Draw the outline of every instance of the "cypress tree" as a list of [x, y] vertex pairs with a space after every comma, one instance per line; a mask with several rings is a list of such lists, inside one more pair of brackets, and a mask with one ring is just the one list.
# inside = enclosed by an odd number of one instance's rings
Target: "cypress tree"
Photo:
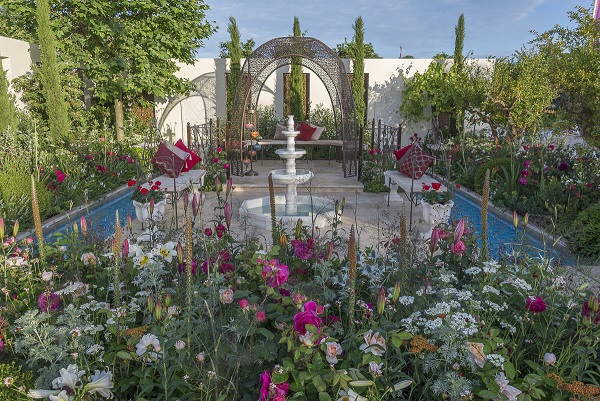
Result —
[[17, 126], [17, 120], [15, 110], [14, 100], [8, 90], [9, 86], [8, 80], [5, 72], [0, 63], [0, 132], [7, 130], [9, 128], [16, 130]]
[[455, 28], [455, 39], [454, 62], [454, 68], [461, 72], [464, 64], [464, 57], [463, 52], [465, 33], [465, 23], [464, 16], [465, 15], [461, 14], [458, 20], [458, 22]]
[[46, 105], [50, 134], [54, 140], [69, 139], [70, 123], [64, 93], [61, 85], [58, 66], [56, 50], [55, 38], [50, 26], [50, 9], [48, 0], [38, 0], [36, 3], [36, 18], [38, 26], [38, 36], [42, 66], [42, 88]]
[[362, 18], [358, 17], [353, 26], [354, 32], [354, 51], [352, 52], [353, 66], [353, 74], [351, 83], [355, 106], [356, 116], [356, 120], [359, 127], [363, 127], [365, 120], [365, 112], [366, 106], [364, 100], [364, 96], [365, 92], [364, 87], [364, 56], [365, 52], [364, 37], [364, 27]]
[[230, 35], [230, 42], [226, 45], [229, 52], [230, 62], [230, 69], [229, 80], [227, 88], [227, 110], [229, 119], [231, 116], [233, 104], [237, 86], [239, 80], [241, 67], [241, 56], [242, 52], [240, 42], [241, 37], [235, 18], [230, 15], [229, 20], [228, 31]]
[[[303, 121], [305, 118], [303, 108], [303, 79], [302, 66], [300, 57], [292, 57], [291, 63], [290, 86], [290, 93], [289, 102], [291, 114], [295, 116], [295, 121]], [[301, 35], [300, 27], [298, 18], [294, 17], [293, 33], [294, 37], [300, 37]]]

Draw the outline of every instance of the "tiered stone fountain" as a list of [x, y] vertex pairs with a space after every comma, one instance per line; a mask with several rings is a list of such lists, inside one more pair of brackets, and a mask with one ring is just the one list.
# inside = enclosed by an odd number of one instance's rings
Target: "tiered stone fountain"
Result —
[[[334, 201], [320, 197], [305, 195], [297, 196], [297, 186], [309, 183], [315, 175], [309, 170], [296, 168], [296, 159], [300, 158], [306, 154], [306, 150], [295, 148], [295, 138], [300, 132], [294, 130], [293, 116], [289, 115], [287, 122], [287, 130], [282, 131], [287, 139], [287, 148], [275, 151], [279, 156], [286, 161], [286, 168], [273, 170], [271, 172], [274, 184], [281, 184], [286, 185], [286, 196], [275, 195], [276, 215], [277, 221], [283, 220], [285, 225], [295, 225], [298, 219], [302, 219], [304, 225], [313, 225], [313, 220], [316, 227], [323, 228], [330, 225], [334, 216]], [[243, 201], [240, 208], [240, 215], [248, 218], [251, 224], [264, 229], [269, 230], [271, 226], [270, 207], [269, 196]]]

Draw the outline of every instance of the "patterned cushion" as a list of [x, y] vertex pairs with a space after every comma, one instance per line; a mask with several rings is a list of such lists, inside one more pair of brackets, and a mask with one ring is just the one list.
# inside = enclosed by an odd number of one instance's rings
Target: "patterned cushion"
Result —
[[195, 165], [201, 161], [201, 158], [194, 152], [188, 149], [181, 139], [179, 139], [175, 144], [176, 147], [188, 153], [189, 157], [186, 161], [184, 166], [181, 171], [182, 172], [186, 172], [191, 170]]
[[276, 128], [276, 132], [273, 138], [275, 140], [285, 140], [287, 139], [283, 133], [284, 130], [286, 130], [286, 127], [280, 124], [277, 124]]
[[310, 125], [303, 122], [300, 127], [300, 133], [296, 138], [296, 140], [306, 141], [310, 141], [313, 134], [316, 130], [317, 129], [310, 126]]
[[413, 143], [410, 147], [398, 162], [399, 167], [398, 171], [414, 179], [420, 179], [430, 165], [435, 161], [435, 157], [429, 155], [423, 151], [417, 143]]
[[171, 178], [179, 176], [189, 155], [190, 154], [180, 149], [168, 142], [162, 142], [159, 146], [157, 152], [151, 161], [152, 164]]

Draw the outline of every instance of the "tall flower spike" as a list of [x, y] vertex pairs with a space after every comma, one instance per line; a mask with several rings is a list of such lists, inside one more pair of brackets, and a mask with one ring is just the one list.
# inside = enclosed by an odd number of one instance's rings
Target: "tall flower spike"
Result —
[[354, 225], [351, 226], [349, 239], [348, 244], [348, 265], [349, 277], [348, 279], [349, 283], [348, 287], [349, 295], [349, 308], [348, 323], [352, 333], [354, 331], [354, 324], [355, 326], [354, 318], [356, 299], [355, 289], [356, 281], [356, 269], [357, 265], [356, 244], [355, 238]]
[[19, 223], [18, 219], [16, 219], [13, 226], [13, 237], [15, 237], [16, 238], [19, 231], [20, 224]]
[[385, 287], [381, 287], [378, 293], [377, 302], [377, 311], [379, 316], [382, 316], [385, 310], [386, 298], [386, 294]]
[[454, 241], [455, 243], [460, 240], [464, 232], [465, 228], [465, 223], [464, 219], [461, 219], [458, 223], [455, 230], [454, 237]]
[[40, 267], [44, 267], [45, 262], [44, 239], [41, 219], [40, 215], [39, 206], [36, 188], [34, 175], [32, 173], [31, 178], [31, 195], [32, 209], [33, 215], [36, 234], [38, 241], [38, 245], [39, 259], [42, 266]]
[[126, 239], [123, 241], [122, 254], [122, 259], [125, 260], [126, 260], [129, 254], [129, 244], [128, 239]]
[[232, 215], [231, 206], [229, 203], [230, 202], [226, 202], [224, 206], [224, 217], [226, 225], [228, 230], [230, 229], [231, 219]]
[[196, 218], [198, 214], [199, 210], [200, 203], [199, 201], [196, 193], [194, 193], [192, 200], [192, 213], [194, 218]]
[[81, 231], [83, 236], [86, 237], [88, 232], [87, 221], [85, 217], [86, 216], [81, 216], [80, 221]]
[[403, 208], [402, 213], [400, 217], [400, 249], [403, 256], [406, 252], [406, 250], [408, 238], [407, 221], [405, 208]]
[[4, 218], [0, 216], [0, 241], [2, 241], [4, 237], [5, 231], [5, 227]]
[[232, 179], [230, 176], [227, 180], [226, 187], [226, 198], [228, 198], [231, 193], [232, 187]]

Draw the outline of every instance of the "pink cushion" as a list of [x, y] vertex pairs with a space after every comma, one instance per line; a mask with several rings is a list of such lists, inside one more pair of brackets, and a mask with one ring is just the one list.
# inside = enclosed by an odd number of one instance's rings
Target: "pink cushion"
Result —
[[313, 141], [315, 141], [319, 140], [322, 134], [325, 129], [325, 127], [321, 127], [314, 125], [310, 124], [311, 127], [316, 129], [315, 130], [311, 137], [312, 142]]
[[408, 148], [398, 162], [399, 167], [398, 171], [414, 179], [420, 179], [430, 165], [435, 161], [435, 157], [429, 155], [424, 152], [417, 143], [408, 146]]
[[180, 149], [168, 142], [162, 142], [159, 146], [157, 151], [151, 162], [153, 165], [172, 178], [179, 176], [189, 155], [188, 153]]
[[310, 141], [313, 134], [316, 130], [317, 129], [310, 126], [310, 125], [303, 122], [300, 126], [300, 133], [296, 138], [296, 140], [306, 141]]
[[411, 146], [412, 145], [408, 145], [398, 150], [394, 150], [393, 153], [396, 157], [397, 160], [400, 160], [408, 150]]
[[192, 151], [185, 145], [181, 139], [179, 139], [175, 144], [176, 147], [188, 153], [189, 157], [186, 161], [183, 168], [182, 168], [181, 172], [186, 172], [191, 170], [195, 165], [201, 161], [201, 159], [197, 154]]

